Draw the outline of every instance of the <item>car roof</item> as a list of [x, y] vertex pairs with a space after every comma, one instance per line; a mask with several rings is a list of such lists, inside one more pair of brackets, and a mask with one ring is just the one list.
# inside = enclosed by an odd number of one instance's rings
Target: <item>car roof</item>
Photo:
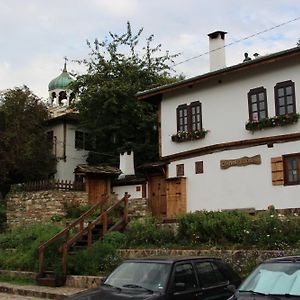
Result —
[[300, 263], [300, 256], [285, 256], [283, 257], [279, 257], [267, 259], [267, 260], [262, 263], [266, 263], [283, 262], [291, 262]]
[[171, 264], [176, 262], [196, 260], [206, 260], [223, 261], [221, 260], [223, 259], [214, 257], [198, 256], [154, 256], [152, 257], [138, 258], [126, 259], [125, 262], [150, 262], [167, 263]]

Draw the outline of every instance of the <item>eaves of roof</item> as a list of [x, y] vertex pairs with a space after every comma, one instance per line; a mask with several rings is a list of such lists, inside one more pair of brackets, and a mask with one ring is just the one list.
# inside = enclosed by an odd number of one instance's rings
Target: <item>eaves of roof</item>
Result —
[[145, 100], [151, 102], [151, 98], [155, 99], [163, 94], [181, 89], [187, 87], [192, 87], [192, 86], [217, 77], [232, 74], [243, 71], [252, 69], [264, 65], [270, 64], [289, 58], [300, 56], [300, 47], [295, 47], [290, 49], [264, 56], [259, 57], [255, 59], [232, 66], [228, 67], [215, 71], [207, 73], [177, 82], [170, 84], [147, 90], [136, 93], [137, 100]]
[[46, 122], [47, 125], [58, 123], [62, 121], [72, 122], [73, 123], [78, 123], [79, 121], [79, 117], [77, 113], [65, 113], [55, 117], [49, 118]]

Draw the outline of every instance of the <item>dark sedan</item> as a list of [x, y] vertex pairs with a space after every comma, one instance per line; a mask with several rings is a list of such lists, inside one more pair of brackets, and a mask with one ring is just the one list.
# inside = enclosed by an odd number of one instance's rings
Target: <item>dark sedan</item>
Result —
[[173, 300], [206, 299], [226, 299], [232, 295], [235, 289], [240, 283], [240, 279], [230, 266], [220, 259], [208, 257], [168, 257], [160, 258], [154, 257], [146, 259], [134, 259], [125, 261], [110, 274], [100, 287], [87, 290], [72, 296], [67, 299], [74, 300], [94, 300], [98, 299], [105, 300], [126, 299]]

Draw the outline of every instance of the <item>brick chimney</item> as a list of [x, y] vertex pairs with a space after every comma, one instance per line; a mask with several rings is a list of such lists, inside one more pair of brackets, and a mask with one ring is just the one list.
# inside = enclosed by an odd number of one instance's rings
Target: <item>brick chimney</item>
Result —
[[216, 31], [209, 34], [208, 33], [209, 39], [209, 50], [210, 70], [212, 72], [226, 67], [225, 58], [225, 47], [224, 49], [225, 43], [225, 36], [227, 32], [221, 31]]

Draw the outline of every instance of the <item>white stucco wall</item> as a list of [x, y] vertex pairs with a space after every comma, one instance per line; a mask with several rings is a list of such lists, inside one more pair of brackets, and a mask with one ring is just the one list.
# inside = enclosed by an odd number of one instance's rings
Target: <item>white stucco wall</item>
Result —
[[80, 149], [75, 149], [75, 135], [76, 125], [71, 124], [67, 124], [66, 131], [66, 157], [64, 160], [64, 128], [62, 123], [48, 127], [48, 131], [53, 130], [54, 134], [54, 140], [55, 144], [54, 149], [56, 146], [57, 167], [57, 171], [55, 175], [55, 179], [73, 181], [75, 180], [74, 170], [78, 164], [82, 164], [86, 163], [86, 159], [88, 154], [88, 151]]
[[[300, 121], [295, 125], [264, 130], [253, 133], [245, 130], [245, 124], [248, 120], [248, 100], [247, 95], [250, 89], [263, 86], [267, 91], [268, 111], [269, 117], [275, 116], [275, 110], [274, 87], [278, 82], [289, 80], [295, 82], [297, 106], [297, 111], [300, 111], [300, 61], [291, 61], [290, 64], [277, 64], [276, 67], [261, 67], [259, 71], [239, 74], [239, 76], [234, 76], [223, 78], [221, 83], [218, 83], [218, 78], [211, 82], [206, 82], [200, 86], [182, 89], [178, 92], [171, 93], [164, 95], [161, 107], [162, 156], [166, 156], [193, 149], [215, 144], [283, 134], [298, 132], [300, 131]], [[178, 105], [192, 102], [199, 101], [202, 103], [202, 112], [203, 128], [210, 131], [204, 139], [189, 142], [179, 143], [175, 143], [171, 141], [171, 136], [176, 133], [177, 129], [176, 116], [176, 109]]]
[[[267, 145], [236, 150], [226, 151], [206, 155], [199, 157], [176, 161], [170, 164], [169, 169], [169, 177], [176, 177], [176, 164], [183, 163], [185, 172], [187, 196], [187, 211], [204, 210], [211, 210], [244, 208], [267, 209], [268, 205], [273, 205], [277, 208], [300, 208], [300, 185], [288, 186], [272, 186], [271, 161], [271, 157], [275, 157], [290, 153], [297, 153], [300, 149], [300, 141], [282, 144], [274, 144], [274, 148], [268, 148]], [[251, 157], [260, 153], [262, 163], [259, 165], [236, 166], [225, 169], [220, 169], [220, 160], [235, 159], [245, 156]], [[195, 174], [195, 161], [203, 161], [203, 174]]]
[[[116, 194], [118, 199], [121, 199], [124, 195], [126, 191], [129, 195], [131, 195], [130, 199], [142, 198], [142, 184], [138, 184], [134, 185], [118, 186], [115, 186], [112, 188], [114, 193]], [[137, 188], [141, 189], [139, 190], [141, 191], [137, 191]]]
[[[221, 143], [233, 142], [300, 132], [300, 123], [283, 127], [265, 129], [253, 133], [245, 129], [245, 124], [248, 120], [248, 93], [251, 89], [263, 86], [267, 91], [268, 114], [269, 118], [275, 116], [275, 109], [274, 86], [280, 82], [291, 80], [295, 83], [296, 97], [296, 111], [300, 112], [300, 61], [291, 60], [284, 63], [277, 63], [272, 66], [263, 66], [258, 70], [245, 72], [223, 78], [218, 78], [194, 87], [189, 87], [164, 95], [161, 105], [161, 141], [162, 157]], [[268, 148], [267, 145], [251, 147], [240, 149], [223, 151], [175, 161], [170, 163], [168, 169], [168, 177], [176, 177], [176, 164], [184, 164], [184, 174], [186, 178], [187, 202], [187, 211], [204, 210], [211, 210], [245, 208], [266, 209], [269, 205], [273, 205], [277, 208], [289, 208], [300, 207], [300, 185], [290, 186], [272, 186], [271, 157], [300, 152], [300, 141], [279, 144], [274, 144], [273, 148]], [[177, 129], [176, 114], [177, 105], [193, 102], [200, 101], [202, 105], [203, 128], [210, 131], [204, 139], [193, 141], [177, 143], [171, 141], [171, 135], [176, 133]], [[220, 160], [237, 159], [245, 156], [249, 157], [260, 154], [262, 161], [261, 165], [252, 165], [241, 167], [232, 167], [226, 170], [220, 169]], [[195, 174], [195, 161], [203, 161], [204, 167], [204, 174]]]

